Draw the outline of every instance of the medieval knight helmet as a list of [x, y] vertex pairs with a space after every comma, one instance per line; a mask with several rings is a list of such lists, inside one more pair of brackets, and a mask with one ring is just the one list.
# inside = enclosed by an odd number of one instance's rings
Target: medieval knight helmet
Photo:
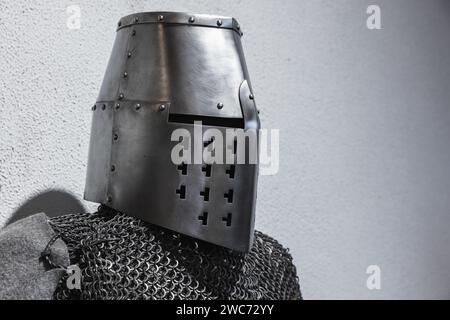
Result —
[[[129, 215], [168, 229], [235, 250], [247, 252], [252, 245], [258, 170], [258, 163], [238, 163], [235, 156], [232, 162], [196, 163], [174, 162], [172, 156], [175, 145], [183, 142], [184, 136], [173, 142], [173, 132], [179, 128], [195, 137], [198, 126], [197, 121], [201, 121], [201, 152], [216, 142], [205, 138], [207, 130], [213, 128], [225, 137], [227, 129], [257, 132], [260, 126], [240, 39], [242, 33], [239, 25], [234, 18], [167, 12], [136, 13], [122, 18], [118, 23], [116, 38], [97, 101], [93, 108], [93, 116], [84, 199], [101, 203]], [[246, 155], [258, 153], [258, 142], [245, 144]], [[224, 141], [222, 150], [225, 154], [232, 147]], [[197, 145], [194, 140], [194, 154]]]

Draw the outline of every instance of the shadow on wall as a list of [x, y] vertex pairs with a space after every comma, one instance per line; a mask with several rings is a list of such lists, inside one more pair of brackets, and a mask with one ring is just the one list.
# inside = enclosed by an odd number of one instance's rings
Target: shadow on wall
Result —
[[37, 213], [44, 212], [49, 217], [53, 217], [73, 213], [84, 213], [86, 210], [79, 200], [69, 193], [64, 191], [56, 190], [48, 190], [28, 200], [15, 211], [5, 225], [8, 225], [16, 221]]

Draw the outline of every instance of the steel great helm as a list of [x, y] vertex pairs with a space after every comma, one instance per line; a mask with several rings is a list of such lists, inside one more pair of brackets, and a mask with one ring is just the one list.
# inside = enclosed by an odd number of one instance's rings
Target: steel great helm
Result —
[[[173, 133], [178, 128], [191, 135], [193, 154], [198, 146], [192, 138], [200, 130], [202, 148], [222, 148], [223, 153], [236, 147], [236, 138], [215, 147], [215, 141], [203, 135], [210, 128], [226, 136], [226, 130], [258, 131], [260, 125], [241, 44], [242, 29], [234, 18], [166, 12], [136, 13], [122, 18], [118, 23], [116, 38], [97, 100], [94, 106], [84, 199], [104, 204], [126, 214], [168, 229], [235, 250], [247, 252], [252, 245], [258, 170], [258, 163], [249, 163], [227, 162], [175, 163], [171, 155], [176, 145], [185, 142], [183, 137], [173, 142]], [[245, 155], [258, 154], [258, 143], [245, 145]]]

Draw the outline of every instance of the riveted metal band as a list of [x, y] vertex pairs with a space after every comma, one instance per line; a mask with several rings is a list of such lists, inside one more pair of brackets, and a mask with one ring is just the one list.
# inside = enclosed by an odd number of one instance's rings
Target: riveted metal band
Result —
[[197, 14], [192, 14], [177, 12], [146, 12], [142, 13], [138, 13], [129, 15], [121, 18], [118, 23], [117, 27], [117, 31], [123, 28], [132, 26], [138, 24], [150, 24], [154, 23], [163, 24], [187, 25], [196, 26], [209, 27], [234, 30], [236, 32], [241, 36], [243, 35], [239, 24], [236, 19], [231, 17]]

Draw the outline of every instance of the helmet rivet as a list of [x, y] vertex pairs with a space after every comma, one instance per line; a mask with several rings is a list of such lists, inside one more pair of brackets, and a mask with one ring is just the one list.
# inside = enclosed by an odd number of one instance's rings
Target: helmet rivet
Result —
[[135, 21], [136, 23], [140, 20], [139, 19], [138, 17], [135, 17]]
[[110, 196], [107, 196], [107, 199], [106, 199], [108, 203], [111, 203], [112, 201], [112, 196], [108, 195]]
[[106, 109], [106, 105], [104, 103], [102, 106], [102, 110], [105, 110]]
[[127, 56], [130, 57], [131, 57], [132, 54], [131, 51], [128, 51]]
[[159, 106], [159, 111], [164, 111], [166, 108], [167, 107], [163, 104]]
[[195, 17], [191, 16], [189, 19], [190, 24], [191, 23], [195, 22]]
[[252, 94], [250, 94], [249, 97], [250, 100], [253, 100], [254, 99], [254, 95]]
[[138, 110], [142, 107], [141, 106], [139, 103], [135, 105], [135, 109]]
[[116, 132], [113, 137], [113, 140], [117, 141], [118, 139], [118, 135]]
[[222, 20], [220, 19], [217, 20], [217, 25], [220, 26], [222, 25]]
[[128, 75], [128, 73], [126, 72], [125, 73], [124, 71], [123, 76], [125, 79]]
[[110, 169], [112, 172], [115, 171], [115, 165], [111, 165], [111, 168]]
[[260, 114], [260, 110], [258, 108], [257, 113]]
[[158, 18], [159, 21], [161, 21], [165, 18], [164, 17], [163, 15], [159, 15]]
[[121, 101], [124, 97], [124, 94], [122, 93], [119, 94], [119, 98]]
[[92, 108], [92, 111], [95, 111], [96, 110], [96, 106], [95, 104]]
[[132, 32], [132, 36], [135, 36], [136, 34], [136, 30], [133, 30]]
[[117, 103], [116, 105], [116, 109], [119, 109], [120, 107], [120, 103]]
[[122, 26], [121, 25], [121, 21], [118, 22], [118, 27]]
[[218, 103], [217, 106], [218, 109], [222, 109], [224, 105], [222, 104], [224, 103]]
[[240, 31], [240, 25], [238, 23], [236, 27], [238, 31], [239, 29]]

